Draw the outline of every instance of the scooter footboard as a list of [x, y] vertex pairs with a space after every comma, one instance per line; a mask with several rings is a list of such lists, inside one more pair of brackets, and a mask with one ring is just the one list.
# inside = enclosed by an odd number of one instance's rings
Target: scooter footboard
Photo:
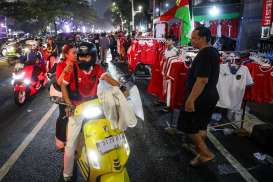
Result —
[[105, 175], [104, 175], [100, 177], [100, 182], [130, 182], [130, 177], [129, 179], [128, 173], [126, 169], [124, 169], [124, 170], [118, 173], [112, 173]]

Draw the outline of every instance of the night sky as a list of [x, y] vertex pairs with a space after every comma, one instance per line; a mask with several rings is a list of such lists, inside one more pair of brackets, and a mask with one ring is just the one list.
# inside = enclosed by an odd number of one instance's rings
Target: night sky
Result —
[[94, 5], [97, 11], [97, 15], [103, 17], [104, 13], [109, 5], [111, 4], [112, 0], [96, 0], [94, 3]]

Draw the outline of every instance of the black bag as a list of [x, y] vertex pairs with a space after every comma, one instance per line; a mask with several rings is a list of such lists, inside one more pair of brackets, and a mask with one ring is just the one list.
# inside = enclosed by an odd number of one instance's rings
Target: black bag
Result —
[[251, 138], [259, 145], [267, 151], [271, 153], [272, 155], [273, 151], [273, 126], [270, 124], [261, 124], [253, 127], [253, 130], [251, 134]]

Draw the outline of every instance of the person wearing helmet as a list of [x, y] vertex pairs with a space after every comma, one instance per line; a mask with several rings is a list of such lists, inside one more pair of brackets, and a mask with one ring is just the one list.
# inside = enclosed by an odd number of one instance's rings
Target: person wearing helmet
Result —
[[[20, 62], [26, 65], [32, 65], [34, 66], [33, 75], [33, 79], [36, 83], [38, 80], [38, 75], [42, 72], [46, 72], [45, 62], [44, 62], [42, 54], [38, 49], [38, 42], [34, 40], [29, 40], [25, 42], [27, 43], [26, 44], [27, 48], [25, 48], [25, 50], [23, 54], [20, 58]], [[39, 87], [39, 85], [36, 86]]]
[[[97, 54], [96, 46], [93, 43], [84, 42], [79, 45], [78, 52], [78, 59], [76, 64], [73, 64], [72, 72], [65, 74], [61, 85], [61, 89], [63, 98], [67, 104], [74, 106], [78, 105], [97, 96], [97, 88], [100, 80], [103, 80], [113, 86], [120, 86], [119, 82], [113, 79], [110, 75], [106, 73], [100, 65], [96, 64]], [[64, 169], [63, 173], [64, 181], [71, 181], [72, 177], [75, 153], [77, 143], [77, 139], [81, 129], [82, 123], [82, 118], [73, 115], [69, 112], [70, 108], [66, 108], [66, 112], [69, 117], [67, 132], [67, 142], [65, 147], [64, 162]]]

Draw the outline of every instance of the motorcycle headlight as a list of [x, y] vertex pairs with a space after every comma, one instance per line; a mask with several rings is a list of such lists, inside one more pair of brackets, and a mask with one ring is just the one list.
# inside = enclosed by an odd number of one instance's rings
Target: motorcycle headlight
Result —
[[83, 113], [83, 117], [87, 119], [94, 119], [103, 117], [103, 112], [101, 107], [97, 106], [86, 106], [88, 107], [84, 108]]
[[15, 80], [19, 80], [24, 78], [25, 72], [22, 72], [18, 74], [13, 73], [13, 79]]
[[5, 49], [2, 50], [2, 55], [5, 56], [7, 55], [7, 50]]
[[92, 150], [88, 152], [88, 157], [90, 162], [91, 160], [92, 166], [96, 169], [100, 169], [99, 159], [99, 155], [96, 151], [92, 151]]
[[28, 85], [32, 82], [28, 79], [24, 79], [23, 83], [24, 81], [24, 84]]
[[13, 47], [7, 47], [7, 52], [11, 52], [15, 51], [15, 48]]

